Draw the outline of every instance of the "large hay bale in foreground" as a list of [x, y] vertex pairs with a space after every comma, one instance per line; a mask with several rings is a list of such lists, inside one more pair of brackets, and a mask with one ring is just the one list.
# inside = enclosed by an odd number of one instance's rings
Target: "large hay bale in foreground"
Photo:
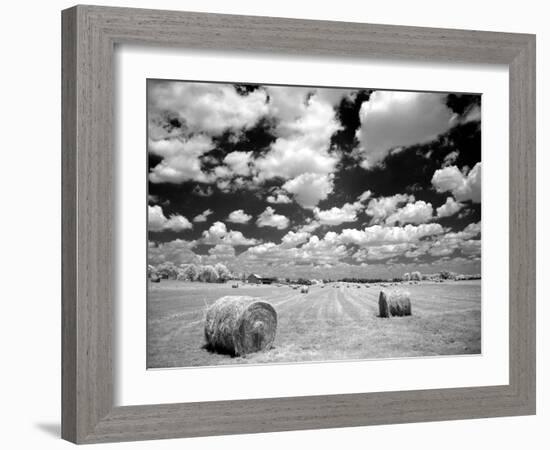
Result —
[[382, 317], [403, 316], [407, 316], [411, 315], [411, 305], [409, 292], [400, 290], [388, 291], [380, 291], [379, 300], [379, 316]]
[[277, 314], [272, 305], [257, 298], [246, 296], [226, 296], [219, 299], [207, 309], [205, 324], [205, 336], [208, 348], [218, 352], [239, 356], [270, 349], [275, 339], [277, 324]]

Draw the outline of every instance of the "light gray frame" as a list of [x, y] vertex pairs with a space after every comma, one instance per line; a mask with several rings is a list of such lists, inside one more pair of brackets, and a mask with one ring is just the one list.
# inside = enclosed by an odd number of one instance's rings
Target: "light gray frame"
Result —
[[[62, 438], [78, 443], [86, 443], [247, 433], [533, 414], [535, 407], [535, 35], [380, 25], [88, 6], [76, 6], [62, 12], [62, 204], [63, 208], [62, 283]], [[483, 387], [212, 402], [114, 407], [112, 365], [114, 272], [113, 253], [113, 56], [114, 46], [121, 42], [204, 49], [258, 51], [268, 54], [297, 54], [363, 58], [368, 57], [474, 63], [505, 64], [509, 67], [510, 95], [510, 309], [510, 381], [508, 385]]]

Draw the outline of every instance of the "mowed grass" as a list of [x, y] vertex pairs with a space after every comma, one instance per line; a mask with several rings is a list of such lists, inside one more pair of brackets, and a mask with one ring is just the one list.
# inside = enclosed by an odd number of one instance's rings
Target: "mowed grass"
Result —
[[[148, 335], [147, 362], [149, 368], [156, 368], [237, 364], [287, 363], [292, 362], [474, 354], [481, 353], [481, 281], [468, 281], [437, 283], [425, 282], [415, 285], [391, 286], [385, 289], [403, 288], [411, 293], [412, 317], [378, 318], [378, 295], [382, 287], [339, 283], [311, 287], [307, 295], [288, 286], [264, 285], [241, 285], [236, 289], [227, 284], [190, 283], [164, 280], [159, 284], [149, 283], [147, 330]], [[206, 307], [224, 295], [248, 295], [268, 301], [275, 307], [278, 315], [277, 335], [273, 348], [265, 352], [251, 354], [244, 357], [233, 357], [209, 352], [204, 347], [204, 319]]]

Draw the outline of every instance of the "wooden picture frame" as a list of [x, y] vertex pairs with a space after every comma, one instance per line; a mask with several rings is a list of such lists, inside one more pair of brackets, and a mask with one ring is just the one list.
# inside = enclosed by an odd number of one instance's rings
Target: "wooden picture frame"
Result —
[[[62, 438], [77, 443], [87, 443], [358, 426], [380, 424], [535, 414], [535, 35], [381, 25], [89, 6], [76, 6], [62, 12], [62, 213]], [[510, 120], [510, 174], [509, 385], [495, 386], [227, 401], [113, 407], [113, 302], [114, 298], [113, 227], [113, 54], [115, 45], [128, 43], [204, 49], [256, 51], [272, 54], [303, 54], [335, 57], [377, 57], [442, 62], [505, 64], [509, 67]]]

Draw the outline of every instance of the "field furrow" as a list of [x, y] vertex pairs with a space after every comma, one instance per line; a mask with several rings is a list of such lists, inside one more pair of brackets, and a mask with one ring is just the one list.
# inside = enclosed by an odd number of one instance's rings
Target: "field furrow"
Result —
[[[228, 285], [163, 281], [150, 290], [147, 304], [148, 316], [147, 326], [148, 336], [147, 361], [150, 368], [242, 364], [285, 363], [299, 361], [315, 361], [444, 355], [475, 354], [481, 352], [481, 282], [422, 283], [414, 285], [391, 286], [383, 287], [375, 285], [368, 287], [351, 283], [326, 284], [324, 288], [311, 286], [307, 295], [286, 285], [241, 285], [236, 289]], [[224, 295], [248, 295], [270, 302], [277, 311], [278, 323], [276, 338], [272, 349], [243, 357], [234, 357], [212, 353], [204, 348], [204, 318], [206, 307]], [[378, 297], [381, 289], [407, 289], [411, 297], [413, 316], [387, 319], [378, 317]]]

